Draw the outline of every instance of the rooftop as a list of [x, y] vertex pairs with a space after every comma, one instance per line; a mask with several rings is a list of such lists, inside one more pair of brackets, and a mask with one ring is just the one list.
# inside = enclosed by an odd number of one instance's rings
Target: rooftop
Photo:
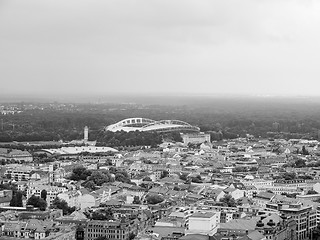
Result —
[[216, 214], [213, 212], [198, 212], [193, 214], [189, 217], [198, 218], [211, 218]]

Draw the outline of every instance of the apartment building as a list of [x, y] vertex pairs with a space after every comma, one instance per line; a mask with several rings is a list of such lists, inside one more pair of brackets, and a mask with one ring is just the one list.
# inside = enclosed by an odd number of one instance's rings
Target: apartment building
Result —
[[85, 231], [84, 236], [85, 234], [85, 240], [93, 240], [99, 237], [103, 237], [104, 235], [107, 239], [114, 240], [126, 240], [130, 239], [131, 234], [133, 233], [135, 234], [137, 230], [137, 225], [134, 221], [130, 221], [126, 219], [123, 219], [119, 221], [101, 221], [95, 220], [89, 221], [85, 227]]
[[21, 181], [26, 181], [30, 180], [32, 173], [32, 168], [28, 168], [27, 166], [21, 167], [21, 166], [19, 167], [11, 167], [5, 171], [5, 177], [8, 179], [14, 180], [18, 182]]
[[67, 188], [54, 186], [46, 185], [35, 184], [33, 185], [29, 185], [27, 191], [27, 199], [28, 199], [33, 195], [40, 197], [43, 190], [46, 190], [47, 194], [46, 200], [48, 205], [49, 206], [50, 206], [59, 193], [67, 192], [69, 190], [65, 189]]
[[317, 209], [313, 209], [313, 205], [308, 205], [294, 199], [291, 201], [286, 201], [288, 198], [281, 201], [275, 199], [271, 202], [266, 204], [266, 209], [273, 210], [281, 215], [285, 216], [285, 217], [294, 219], [297, 225], [296, 230], [296, 234], [297, 238], [295, 239], [300, 240], [309, 239], [312, 231], [316, 228], [317, 224]]

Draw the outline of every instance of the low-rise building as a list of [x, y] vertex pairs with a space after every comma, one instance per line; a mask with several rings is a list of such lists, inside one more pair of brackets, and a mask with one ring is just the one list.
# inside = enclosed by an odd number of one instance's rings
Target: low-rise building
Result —
[[210, 143], [211, 141], [210, 134], [206, 134], [201, 132], [202, 133], [196, 133], [182, 134], [183, 143], [186, 145], [190, 143], [197, 144], [206, 142]]
[[96, 238], [104, 236], [109, 239], [128, 240], [130, 239], [131, 234], [136, 234], [137, 232], [137, 226], [135, 222], [136, 221], [125, 220], [127, 219], [123, 219], [120, 221], [104, 221], [92, 220], [87, 223], [85, 227], [85, 239], [88, 240], [95, 240]]
[[31, 154], [27, 151], [17, 150], [19, 149], [14, 149], [0, 148], [0, 159], [12, 160], [22, 162], [32, 162], [33, 158], [32, 154]]
[[12, 198], [12, 190], [1, 190], [0, 193], [0, 207], [7, 206], [9, 206], [10, 202]]
[[217, 228], [217, 214], [213, 212], [196, 212], [189, 217], [189, 226], [187, 230], [186, 229], [186, 234], [197, 234], [195, 233], [201, 234], [212, 235], [216, 232]]
[[13, 167], [9, 167], [5, 172], [5, 177], [8, 179], [14, 180], [18, 182], [19, 181], [26, 181], [30, 180], [32, 173], [32, 168], [25, 166], [15, 166]]
[[40, 197], [41, 197], [41, 192], [44, 190], [46, 190], [47, 194], [46, 201], [47, 201], [47, 205], [50, 206], [59, 193], [67, 192], [69, 190], [65, 189], [67, 188], [54, 186], [46, 185], [41, 185], [36, 184], [28, 186], [27, 193], [27, 199], [28, 199], [33, 195]]

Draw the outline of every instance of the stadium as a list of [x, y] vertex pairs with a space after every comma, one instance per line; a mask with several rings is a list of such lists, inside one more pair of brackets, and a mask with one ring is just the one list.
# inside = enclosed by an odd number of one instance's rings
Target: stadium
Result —
[[176, 132], [174, 131], [183, 132], [199, 132], [201, 129], [197, 127], [185, 122], [178, 120], [163, 120], [157, 121], [145, 118], [129, 118], [120, 121], [114, 124], [105, 127], [105, 131], [113, 131], [111, 132], [123, 131], [127, 132], [134, 131], [149, 132], [147, 131], [166, 132]]

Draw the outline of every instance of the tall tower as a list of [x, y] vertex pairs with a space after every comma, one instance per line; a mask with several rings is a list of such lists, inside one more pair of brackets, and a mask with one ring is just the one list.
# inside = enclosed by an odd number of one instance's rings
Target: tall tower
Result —
[[84, 142], [87, 142], [88, 140], [88, 128], [86, 125], [84, 128]]
[[54, 169], [52, 164], [50, 165], [49, 166], [49, 179], [48, 180], [49, 184], [52, 183], [54, 183], [55, 179], [54, 178]]

